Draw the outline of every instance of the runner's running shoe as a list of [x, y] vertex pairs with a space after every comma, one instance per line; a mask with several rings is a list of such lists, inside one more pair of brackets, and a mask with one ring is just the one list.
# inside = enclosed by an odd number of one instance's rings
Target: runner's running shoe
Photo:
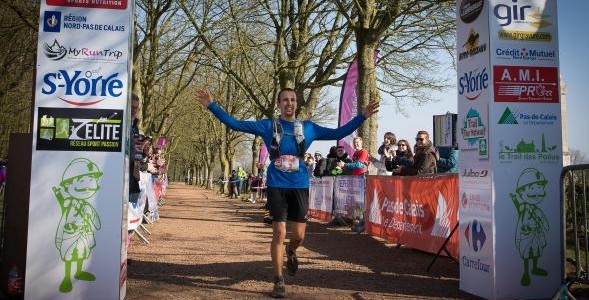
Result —
[[285, 298], [286, 296], [284, 279], [282, 278], [275, 281], [273, 289], [271, 296], [274, 298]]

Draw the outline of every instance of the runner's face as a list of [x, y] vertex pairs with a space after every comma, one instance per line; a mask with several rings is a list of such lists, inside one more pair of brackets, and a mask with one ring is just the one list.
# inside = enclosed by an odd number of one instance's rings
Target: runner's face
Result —
[[279, 107], [281, 114], [281, 118], [288, 120], [294, 120], [297, 107], [297, 103], [296, 94], [291, 91], [284, 91], [280, 94], [279, 103]]

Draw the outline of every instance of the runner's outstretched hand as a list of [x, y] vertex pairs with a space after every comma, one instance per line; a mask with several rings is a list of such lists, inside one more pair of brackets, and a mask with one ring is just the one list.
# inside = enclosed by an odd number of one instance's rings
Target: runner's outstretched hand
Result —
[[200, 103], [206, 108], [213, 102], [213, 99], [211, 94], [209, 90], [203, 89], [199, 89], [196, 91], [196, 95]]
[[378, 109], [380, 104], [381, 103], [372, 101], [373, 102], [370, 102], [363, 108], [361, 110], [362, 115], [367, 119], [371, 117], [374, 114], [378, 112]]

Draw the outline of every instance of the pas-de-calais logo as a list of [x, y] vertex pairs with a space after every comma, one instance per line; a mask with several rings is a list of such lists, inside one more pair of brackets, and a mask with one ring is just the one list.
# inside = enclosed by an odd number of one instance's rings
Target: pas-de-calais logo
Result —
[[473, 222], [469, 222], [464, 232], [465, 237], [469, 247], [473, 247], [474, 252], [479, 252], [483, 247], [485, 243], [486, 239], [486, 235], [482, 225], [478, 220], [474, 219], [473, 218]]
[[512, 102], [535, 103], [559, 103], [558, 82], [558, 70], [554, 67], [538, 67], [516, 66], [505, 66], [497, 65], [493, 67], [493, 72], [495, 84], [494, 87], [495, 102]]
[[521, 123], [523, 125], [553, 125], [558, 119], [558, 115], [551, 113], [524, 113], [513, 110], [509, 107], [506, 107], [498, 122], [499, 125], [517, 125]]
[[[56, 94], [59, 99], [69, 104], [76, 106], [91, 106], [103, 101], [107, 97], [116, 98], [121, 96], [123, 91], [123, 82], [118, 78], [119, 72], [105, 76], [100, 75], [100, 69], [91, 71], [89, 70], [85, 71], [75, 70], [70, 72], [67, 70], [60, 70], [56, 72], [48, 73], [44, 75], [43, 80], [42, 93], [45, 95], [52, 95]], [[95, 97], [103, 97], [98, 99]]]
[[46, 0], [47, 5], [57, 6], [76, 7], [94, 8], [115, 9], [126, 9], [127, 7], [128, 0]]
[[460, 19], [465, 23], [470, 23], [477, 19], [483, 9], [484, 5], [484, 0], [463, 0], [460, 6], [459, 15], [460, 13]]
[[484, 44], [479, 45], [479, 34], [473, 29], [471, 29], [468, 38], [463, 46], [463, 48], [467, 50], [466, 51], [459, 53], [459, 61], [460, 61], [484, 52], [486, 51], [487, 47], [486, 43]]
[[46, 56], [47, 57], [52, 60], [60, 60], [65, 57], [67, 53], [67, 49], [59, 44], [57, 40], [54, 40], [54, 43], [50, 46], [46, 43], [44, 43], [43, 48], [43, 50]]
[[46, 11], [44, 12], [43, 25], [43, 31], [46, 32], [60, 32], [61, 26], [61, 12], [57, 11]]
[[460, 95], [464, 95], [468, 100], [473, 101], [479, 98], [483, 90], [488, 88], [489, 76], [487, 72], [486, 67], [482, 68], [483, 69], [478, 68], [465, 73], [459, 78], [459, 82], [458, 91]]

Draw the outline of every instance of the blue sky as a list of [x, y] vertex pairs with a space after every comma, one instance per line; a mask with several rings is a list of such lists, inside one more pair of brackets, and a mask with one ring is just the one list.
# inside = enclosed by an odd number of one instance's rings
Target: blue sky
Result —
[[[586, 14], [589, 10], [589, 0], [559, 0], [557, 3], [558, 15], [560, 64], [560, 75], [564, 79], [568, 90], [567, 103], [567, 124], [569, 148], [580, 150], [589, 158], [589, 134], [583, 133], [583, 131], [589, 130], [589, 40], [587, 31]], [[393, 105], [387, 105], [387, 99], [383, 97], [383, 104], [378, 115], [379, 123], [378, 141], [381, 141], [384, 132], [391, 131], [395, 133], [398, 138], [412, 139], [418, 130], [428, 130], [431, 134], [433, 127], [432, 116], [450, 112], [457, 113], [457, 98], [455, 88], [435, 96], [440, 101], [420, 106], [406, 105], [407, 117], [395, 112]], [[316, 142], [311, 145], [309, 152], [320, 151], [325, 154], [334, 142]], [[336, 123], [327, 125], [334, 127]], [[452, 78], [457, 78], [453, 73]]]

